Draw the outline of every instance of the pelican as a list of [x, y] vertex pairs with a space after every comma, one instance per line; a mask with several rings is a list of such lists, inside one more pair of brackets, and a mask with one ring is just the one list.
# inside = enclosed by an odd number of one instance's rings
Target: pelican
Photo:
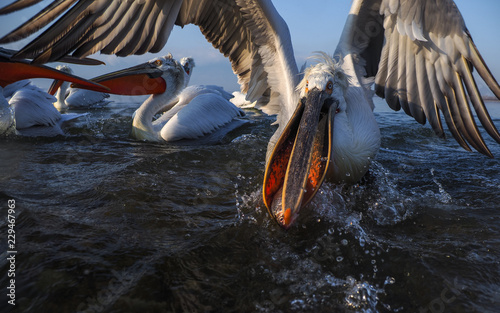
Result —
[[174, 25], [197, 24], [207, 40], [230, 60], [243, 92], [251, 102], [257, 101], [265, 112], [277, 115], [278, 128], [269, 141], [263, 187], [264, 203], [272, 217], [284, 228], [288, 228], [296, 221], [301, 209], [309, 203], [326, 178], [339, 183], [355, 183], [366, 173], [380, 146], [380, 133], [373, 114], [372, 89], [395, 110], [402, 109], [420, 123], [428, 122], [439, 137], [444, 137], [441, 114], [456, 141], [466, 150], [474, 149], [488, 156], [492, 156], [481, 135], [474, 120], [470, 103], [488, 134], [500, 144], [500, 136], [487, 111], [472, 75], [474, 68], [499, 99], [500, 88], [474, 44], [457, 7], [452, 0], [353, 0], [340, 40], [333, 56], [317, 54], [318, 62], [299, 74], [287, 25], [269, 0], [147, 0], [139, 2], [67, 0], [50, 6], [0, 40], [3, 43], [29, 36], [63, 13], [70, 4], [74, 4], [61, 18], [19, 52], [17, 56], [33, 58], [35, 63], [55, 60], [69, 52], [75, 57], [84, 57], [99, 51], [120, 56], [159, 51], [166, 43]]
[[[54, 106], [59, 112], [64, 111], [70, 108], [85, 109], [103, 108], [111, 102], [108, 98], [110, 97], [109, 93], [98, 92], [91, 90], [76, 88], [68, 88], [70, 83], [66, 81], [54, 80], [48, 92], [53, 95], [55, 94], [57, 100], [54, 104]], [[73, 72], [69, 66], [65, 65], [60, 65], [56, 67], [56, 69], [63, 72], [72, 74]]]
[[[207, 86], [202, 85], [185, 87], [188, 83], [194, 66], [194, 60], [190, 58], [183, 58], [179, 63], [170, 55], [159, 57], [140, 65], [127, 69], [107, 74], [95, 78], [92, 80], [108, 87], [111, 93], [123, 95], [140, 95], [151, 94], [135, 112], [133, 118], [131, 136], [140, 140], [160, 142], [170, 142], [185, 139], [198, 139], [216, 131], [227, 132], [245, 123], [237, 118], [244, 116], [244, 112], [233, 105], [229, 100], [232, 96], [220, 87], [211, 85]], [[161, 116], [154, 120], [154, 115], [164, 112]]]
[[[107, 88], [94, 83], [80, 78], [45, 66], [29, 64], [27, 60], [12, 60], [12, 50], [0, 49], [0, 134], [15, 132], [22, 135], [37, 136], [51, 136], [63, 134], [61, 127], [64, 122], [79, 117], [74, 115], [62, 115], [56, 110], [52, 104], [55, 98], [32, 84], [27, 78], [48, 78], [66, 80], [99, 90], [103, 91]], [[73, 58], [65, 58], [70, 61]]]
[[[26, 80], [15, 83], [16, 87], [9, 101], [9, 105], [13, 108], [16, 129], [19, 134], [26, 136], [44, 136], [48, 137], [64, 134], [62, 127], [67, 122], [85, 115], [86, 114], [61, 114], [52, 104], [56, 99], [51, 95], [36, 86], [32, 85], [29, 80]], [[4, 93], [4, 96], [9, 97], [10, 95]]]

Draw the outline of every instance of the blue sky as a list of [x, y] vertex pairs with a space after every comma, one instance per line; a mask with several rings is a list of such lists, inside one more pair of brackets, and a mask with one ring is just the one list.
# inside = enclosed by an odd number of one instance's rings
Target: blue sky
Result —
[[[315, 51], [334, 52], [352, 2], [348, 0], [274, 0], [274, 4], [289, 26], [297, 62], [300, 66]], [[196, 65], [190, 84], [217, 84], [232, 92], [239, 89], [236, 76], [232, 72], [229, 61], [216, 50], [205, 40], [196, 26], [190, 25], [183, 28], [175, 27], [167, 44], [159, 55], [163, 55], [171, 52], [175, 58], [179, 59], [185, 56], [195, 57]], [[495, 77], [500, 81], [500, 20], [497, 16], [500, 12], [500, 0], [455, 0], [465, 20], [467, 26], [475, 42]], [[77, 66], [72, 66], [75, 74], [89, 78], [108, 72], [138, 64], [153, 58], [157, 55], [147, 54], [140, 56], [132, 56], [121, 58], [97, 54], [93, 56], [106, 62], [106, 66], [93, 67]], [[31, 17], [53, 0], [49, 0], [36, 5], [32, 8], [4, 16], [0, 16], [1, 27], [0, 37]], [[4, 47], [16, 49], [23, 47], [19, 42]], [[39, 85], [47, 86], [51, 83], [42, 81]], [[12, 2], [12, 0], [2, 1], [2, 5]]]

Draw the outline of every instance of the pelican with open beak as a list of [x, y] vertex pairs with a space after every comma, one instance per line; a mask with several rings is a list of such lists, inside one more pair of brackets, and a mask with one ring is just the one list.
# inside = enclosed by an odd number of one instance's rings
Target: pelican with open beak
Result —
[[[326, 178], [335, 182], [356, 182], [365, 174], [371, 159], [370, 155], [375, 155], [378, 148], [380, 134], [374, 118], [370, 119], [360, 128], [353, 129], [353, 114], [349, 114], [353, 107], [346, 95], [348, 88], [348, 77], [331, 57], [324, 54], [320, 56], [323, 61], [308, 69], [297, 89], [301, 96], [296, 109], [289, 121], [283, 129], [278, 129], [274, 136], [277, 140], [268, 156], [263, 187], [264, 202], [270, 214], [281, 227], [288, 229], [299, 216], [299, 211], [307, 205], [318, 191]], [[370, 152], [355, 148], [360, 144], [359, 140], [375, 142], [369, 146]], [[364, 133], [360, 136], [352, 137], [353, 132]], [[370, 110], [366, 110], [369, 117]]]
[[[111, 93], [123, 95], [150, 95], [134, 114], [133, 118], [131, 136], [140, 140], [160, 142], [168, 142], [186, 139], [198, 139], [216, 132], [221, 136], [244, 122], [238, 119], [246, 114], [229, 101], [232, 95], [224, 91], [222, 87], [212, 86], [193, 86], [186, 88], [194, 63], [193, 58], [185, 58], [178, 63], [170, 54], [163, 57], [159, 57], [140, 65], [94, 78], [93, 80], [109, 88]], [[158, 113], [163, 113], [160, 117], [154, 118]]]

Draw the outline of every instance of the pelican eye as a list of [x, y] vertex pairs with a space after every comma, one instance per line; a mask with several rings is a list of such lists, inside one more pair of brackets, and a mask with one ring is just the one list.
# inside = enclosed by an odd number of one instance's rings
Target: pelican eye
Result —
[[162, 66], [163, 64], [162, 60], [158, 59], [154, 61], [154, 65], [158, 66]]
[[329, 94], [331, 95], [333, 91], [333, 83], [330, 81], [329, 81], [326, 86], [326, 87], [325, 91]]
[[309, 85], [308, 81], [306, 81], [305, 90], [306, 93], [308, 93], [309, 89], [309, 87], [308, 89]]

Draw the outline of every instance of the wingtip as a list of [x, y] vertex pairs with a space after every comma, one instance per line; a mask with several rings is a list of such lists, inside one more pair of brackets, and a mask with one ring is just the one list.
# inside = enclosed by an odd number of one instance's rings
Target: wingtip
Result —
[[469, 45], [471, 50], [471, 61], [481, 77], [485, 82], [496, 97], [500, 100], [500, 86], [486, 64], [479, 51], [471, 38], [469, 41]]
[[18, 0], [14, 2], [1, 8], [0, 9], [0, 15], [4, 15], [12, 13], [28, 7], [44, 0]]

